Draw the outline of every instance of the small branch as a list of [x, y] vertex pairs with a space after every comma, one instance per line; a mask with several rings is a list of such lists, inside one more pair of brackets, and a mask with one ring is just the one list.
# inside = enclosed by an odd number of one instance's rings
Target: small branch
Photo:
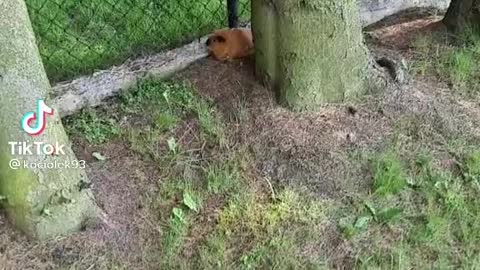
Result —
[[274, 189], [272, 183], [271, 185], [271, 181], [267, 178], [269, 177], [263, 177], [263, 178], [267, 183], [270, 189], [273, 201], [274, 200], [276, 200], [276, 197]]

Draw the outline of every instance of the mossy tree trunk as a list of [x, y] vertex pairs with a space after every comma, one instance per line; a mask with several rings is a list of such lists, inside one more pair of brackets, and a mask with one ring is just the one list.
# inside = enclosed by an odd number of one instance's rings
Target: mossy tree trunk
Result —
[[[49, 105], [47, 94], [50, 86], [41, 61], [24, 0], [0, 0], [0, 188], [1, 206], [5, 208], [7, 215], [15, 226], [34, 238], [43, 239], [66, 234], [80, 229], [89, 220], [97, 215], [97, 208], [91, 192], [88, 188], [88, 180], [82, 164], [77, 162], [57, 112], [52, 116], [47, 116], [46, 130], [38, 136], [31, 136], [24, 132], [20, 125], [22, 115], [28, 112], [35, 111], [37, 99], [41, 98]], [[60, 155], [39, 155], [34, 147], [23, 156], [17, 149], [12, 153], [12, 145], [8, 142], [25, 142], [30, 145], [41, 142], [51, 144], [65, 145], [64, 154], [58, 149]], [[19, 165], [14, 169], [9, 165], [12, 159], [18, 160]]]
[[276, 91], [280, 103], [294, 110], [314, 110], [322, 104], [342, 102], [351, 97], [361, 95], [367, 86], [366, 82], [368, 75], [369, 60], [368, 51], [364, 44], [357, 4], [357, 0], [346, 0], [342, 1], [330, 0], [252, 0], [252, 28], [256, 51], [256, 73], [258, 78]]
[[480, 27], [480, 0], [452, 0], [445, 16], [443, 22], [447, 27], [450, 31], [457, 32], [462, 32], [467, 26], [472, 25], [470, 26]]

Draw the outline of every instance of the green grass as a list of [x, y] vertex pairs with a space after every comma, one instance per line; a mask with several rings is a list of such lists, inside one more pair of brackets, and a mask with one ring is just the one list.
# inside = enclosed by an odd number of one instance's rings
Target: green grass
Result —
[[395, 157], [393, 153], [389, 153], [380, 157], [376, 160], [374, 169], [375, 173], [374, 178], [374, 188], [376, 194], [381, 195], [395, 194], [401, 191], [406, 185], [406, 181], [405, 176], [403, 173], [402, 165]]
[[[225, 0], [200, 0], [196, 1], [184, 0], [169, 0], [157, 2], [148, 0], [139, 0], [135, 1], [123, 0], [118, 1], [108, 0], [77, 1], [73, 0], [26, 0], [39, 47], [49, 79], [54, 82], [72, 78], [81, 74], [91, 73], [95, 69], [106, 68], [113, 64], [117, 64], [129, 57], [137, 54], [155, 52], [161, 49], [172, 47], [196, 38], [207, 33], [213, 29], [227, 26]], [[241, 0], [239, 11], [243, 20], [248, 19], [250, 15], [249, 9], [250, 5], [248, 0]]]
[[[221, 117], [213, 106], [212, 102], [195, 94], [189, 84], [185, 82], [180, 83], [169, 81], [148, 80], [138, 84], [136, 88], [125, 93], [120, 97], [121, 101], [120, 105], [124, 113], [133, 115], [145, 119], [148, 123], [148, 128], [144, 129], [140, 129], [135, 127], [127, 127], [128, 139], [134, 150], [140, 153], [149, 155], [156, 160], [162, 160], [162, 154], [158, 154], [158, 148], [160, 144], [166, 144], [175, 157], [179, 157], [177, 150], [180, 150], [176, 140], [181, 139], [173, 137], [171, 133], [180, 121], [193, 116], [198, 120], [201, 131], [202, 138], [206, 141], [226, 147], [228, 141]], [[170, 136], [162, 138], [162, 134]], [[164, 140], [159, 142], [159, 138]]]
[[436, 75], [440, 79], [449, 83], [460, 93], [468, 95], [477, 95], [480, 91], [480, 30], [469, 29], [457, 37], [455, 44], [447, 45], [438, 41], [438, 37], [434, 36], [422, 36], [414, 41], [414, 46], [418, 54], [413, 65], [413, 71], [420, 75], [431, 74]]
[[[381, 155], [383, 167], [376, 166], [374, 190], [378, 190], [377, 182], [386, 183], [380, 187], [393, 192], [388, 197], [375, 193], [358, 199], [354, 208], [346, 208], [345, 213], [350, 213], [344, 217], [342, 226], [344, 234], [351, 242], [357, 252], [356, 269], [437, 269], [476, 269], [480, 267], [480, 186], [478, 170], [480, 163], [477, 150], [463, 153], [461, 165], [463, 172], [456, 174], [447, 170], [434, 169], [431, 158], [419, 157], [414, 167], [409, 168], [400, 165], [401, 161], [389, 154]], [[409, 185], [392, 185], [392, 179], [404, 179], [407, 174], [411, 179]], [[399, 186], [403, 187], [400, 191]]]
[[[214, 231], [208, 237], [205, 246], [200, 247], [201, 260], [206, 266], [221, 265], [227, 268], [240, 269], [262, 269], [272, 267], [276, 269], [294, 269], [323, 266], [326, 262], [327, 258], [305, 255], [304, 248], [310, 245], [314, 246], [318, 244], [323, 225], [327, 223], [328, 203], [305, 197], [291, 190], [287, 189], [281, 191], [275, 200], [255, 196], [251, 193], [243, 194], [232, 198], [220, 214], [219, 221]], [[212, 243], [219, 246], [228, 248], [228, 252], [221, 254], [209, 253]]]
[[78, 135], [84, 137], [89, 143], [94, 144], [100, 144], [104, 143], [109, 140], [116, 137], [121, 133], [120, 128], [116, 119], [107, 117], [102, 114], [100, 114], [94, 110], [85, 110], [78, 114], [62, 120], [64, 124], [67, 132], [70, 136], [74, 135]]
[[[93, 109], [88, 109], [62, 120], [69, 135], [83, 137], [91, 144], [101, 144], [122, 135], [130, 141], [134, 151], [159, 157], [157, 151], [160, 144], [168, 146], [168, 140], [177, 138], [167, 137], [162, 141], [158, 141], [163, 135], [168, 136], [180, 122], [186, 118], [194, 116], [198, 121], [203, 139], [216, 143], [224, 147], [229, 143], [222, 120], [214, 107], [212, 102], [195, 94], [189, 84], [185, 82], [180, 82], [152, 80], [147, 80], [138, 84], [132, 89], [121, 94], [119, 101], [110, 112], [103, 112]], [[144, 122], [144, 128], [132, 127], [117, 116], [120, 114], [125, 115], [126, 119], [133, 118]]]

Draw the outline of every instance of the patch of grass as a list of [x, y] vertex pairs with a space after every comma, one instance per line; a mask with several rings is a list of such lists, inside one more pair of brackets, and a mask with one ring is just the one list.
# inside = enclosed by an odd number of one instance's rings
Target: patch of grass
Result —
[[464, 162], [464, 176], [467, 180], [475, 182], [480, 185], [480, 151], [476, 151], [474, 152], [469, 154], [466, 158]]
[[130, 149], [135, 152], [145, 157], [151, 158], [156, 161], [161, 160], [164, 156], [161, 150], [163, 145], [167, 143], [159, 140], [161, 134], [159, 131], [150, 129], [144, 130], [128, 129], [126, 133], [126, 138], [130, 145]]
[[431, 36], [423, 36], [419, 38], [414, 42], [414, 46], [417, 56], [412, 69], [418, 74], [425, 75], [433, 71], [433, 75], [435, 75], [441, 79], [448, 82], [461, 93], [468, 95], [474, 95], [479, 93], [480, 89], [480, 31], [471, 28], [461, 34], [457, 39], [458, 41], [456, 45], [447, 44], [439, 41], [437, 37]]
[[191, 225], [190, 217], [188, 216], [182, 208], [173, 208], [171, 217], [169, 220], [166, 232], [163, 238], [163, 245], [162, 245], [164, 261], [167, 262], [172, 261], [181, 252], [181, 248], [183, 244], [188, 233], [188, 230]]
[[157, 129], [161, 131], [168, 131], [175, 127], [179, 121], [179, 117], [173, 114], [171, 114], [167, 112], [159, 112], [155, 114], [154, 119], [154, 125], [155, 129]]
[[[198, 105], [206, 103], [202, 98], [194, 94], [192, 89], [188, 83], [182, 82], [151, 80], [146, 80], [141, 82], [135, 87], [123, 93], [120, 97], [119, 112], [134, 118], [141, 119], [142, 122], [146, 122], [144, 128], [138, 127], [132, 128], [128, 127], [122, 127], [119, 122], [112, 116], [94, 109], [86, 111], [72, 117], [67, 118], [65, 125], [70, 134], [79, 134], [85, 137], [91, 143], [99, 144], [105, 142], [109, 139], [123, 133], [131, 143], [133, 149], [139, 152], [147, 153], [157, 159], [160, 157], [158, 150], [161, 145], [167, 143], [168, 138], [162, 138], [161, 135], [165, 134], [174, 129], [179, 122], [189, 114], [197, 114], [199, 119], [208, 118], [214, 118], [213, 114], [209, 116], [204, 110], [211, 108], [204, 105]], [[165, 139], [161, 142], [157, 139]]]
[[[200, 263], [208, 267], [216, 265], [224, 267], [230, 267], [242, 269], [260, 269], [267, 267], [286, 269], [293, 269], [306, 267], [320, 266], [324, 264], [323, 258], [304, 256], [301, 249], [319, 239], [314, 237], [326, 222], [326, 213], [328, 208], [326, 203], [309, 200], [290, 190], [285, 190], [279, 193], [278, 199], [274, 201], [256, 196], [252, 193], [247, 193], [234, 197], [220, 213], [218, 224], [207, 240], [204, 246], [200, 247]], [[209, 252], [213, 247], [217, 252]]]
[[[203, 217], [212, 215], [224, 205], [222, 201], [242, 193], [246, 191], [243, 175], [245, 153], [240, 150], [234, 150], [219, 157], [211, 158], [206, 163], [202, 163], [197, 167], [180, 159], [173, 160], [171, 166], [162, 166], [161, 170], [166, 171], [168, 178], [163, 179], [153, 207], [159, 214], [159, 223], [165, 225], [162, 250], [160, 254], [163, 263], [162, 268], [168, 269], [191, 268], [196, 260], [192, 257], [185, 258], [184, 252], [193, 253], [195, 257], [200, 256], [196, 249], [202, 242], [197, 243], [194, 239], [203, 239], [202, 235], [198, 235], [198, 231], [213, 229], [211, 222]], [[221, 252], [223, 242], [212, 239], [209, 245], [209, 252]], [[213, 200], [221, 203], [215, 206], [209, 205]], [[202, 268], [203, 265], [195, 265], [195, 268], [208, 269], [208, 267]]]
[[207, 168], [206, 172], [207, 182], [207, 187], [208, 191], [214, 194], [224, 193], [228, 193], [239, 189], [240, 184], [239, 181], [240, 177], [238, 169], [232, 164], [227, 162], [222, 164], [213, 164]]
[[[304, 197], [300, 194], [290, 190], [281, 191], [274, 199], [264, 194], [253, 185], [246, 183], [245, 172], [253, 162], [246, 149], [242, 148], [225, 153], [202, 166], [201, 175], [191, 178], [178, 171], [162, 182], [155, 209], [160, 212], [159, 224], [165, 224], [162, 251], [160, 255], [163, 263], [162, 268], [171, 269], [183, 268], [212, 269], [258, 269], [262, 267], [293, 268], [308, 266], [325, 266], [326, 259], [309, 253], [306, 245], [314, 246], [319, 239], [321, 230], [327, 221], [328, 203]], [[183, 164], [185, 170], [189, 168], [189, 164]], [[215, 201], [221, 204], [210, 205]], [[185, 253], [192, 254], [185, 258]]]
[[[381, 166], [374, 175], [387, 175], [386, 179], [400, 179], [400, 175], [410, 175], [413, 184], [408, 186], [402, 185], [402, 192], [394, 193], [387, 197], [374, 193], [357, 199], [353, 208], [347, 208], [343, 223], [344, 233], [357, 254], [356, 263], [356, 269], [418, 269], [435, 268], [476, 269], [480, 266], [480, 187], [477, 181], [471, 179], [478, 179], [478, 168], [480, 164], [477, 151], [465, 153], [460, 165], [464, 170], [465, 174], [457, 175], [447, 170], [440, 170], [432, 165], [433, 158], [419, 157], [416, 167], [408, 169], [398, 165], [397, 161], [393, 162], [390, 154], [382, 155], [382, 159], [387, 160], [384, 164], [391, 164], [386, 168], [395, 168], [386, 174]], [[387, 184], [388, 190], [397, 190], [397, 185], [393, 185]], [[393, 181], [381, 181], [389, 183]]]
[[401, 191], [407, 184], [401, 162], [397, 158], [393, 153], [389, 153], [377, 159], [374, 165], [375, 166], [374, 171], [374, 190], [376, 194], [381, 195], [395, 194]]
[[179, 116], [184, 116], [191, 108], [192, 110], [196, 98], [190, 86], [187, 82], [164, 81], [158, 80], [145, 80], [138, 83], [136, 87], [125, 92], [120, 96], [123, 109], [126, 113], [132, 113], [150, 115], [155, 112], [159, 112], [168, 113]]
[[[195, 94], [191, 86], [186, 82], [148, 80], [140, 83], [136, 88], [124, 93], [121, 97], [121, 106], [123, 111], [128, 114], [132, 114], [149, 120], [150, 127], [144, 131], [135, 130], [130, 132], [129, 140], [132, 144], [138, 144], [137, 150], [146, 149], [152, 150], [159, 145], [155, 138], [162, 139], [159, 135], [168, 133], [168, 131], [172, 131], [179, 122], [189, 117], [195, 116], [198, 122], [205, 139], [212, 142], [217, 143], [222, 147], [227, 147], [228, 141], [223, 121], [212, 102]], [[143, 134], [145, 140], [139, 138], [139, 134]], [[163, 138], [166, 143], [171, 138]]]
[[[226, 26], [226, 1], [192, 0], [170, 0], [159, 2], [144, 0], [129, 1], [95, 0], [84, 2], [72, 0], [26, 0], [28, 8], [39, 46], [50, 81], [65, 80], [81, 74], [92, 72], [93, 69], [104, 68], [121, 61], [132, 55], [154, 52], [163, 49], [176, 46], [205, 34], [214, 29]], [[243, 20], [250, 18], [250, 6], [248, 0], [241, 0], [239, 4], [239, 13]]]
[[174, 178], [162, 183], [157, 203], [157, 208], [160, 212], [160, 223], [165, 224], [164, 229], [164, 233], [162, 237], [162, 250], [160, 255], [162, 258], [163, 268], [172, 269], [187, 262], [179, 260], [191, 228], [194, 224], [195, 216], [201, 214], [202, 208], [202, 202], [205, 196], [202, 187], [192, 182], [192, 179], [178, 180]]
[[209, 137], [213, 140], [217, 141], [219, 145], [223, 148], [228, 146], [228, 140], [225, 129], [224, 123], [218, 112], [217, 113], [215, 109], [209, 101], [202, 100], [196, 104], [195, 109], [196, 109], [202, 131], [205, 136]]
[[67, 132], [70, 136], [73, 135], [80, 135], [84, 137], [89, 143], [94, 144], [101, 144], [119, 135], [120, 133], [120, 127], [118, 121], [112, 118], [109, 118], [101, 114], [94, 110], [86, 110], [76, 115], [68, 117], [63, 121]]

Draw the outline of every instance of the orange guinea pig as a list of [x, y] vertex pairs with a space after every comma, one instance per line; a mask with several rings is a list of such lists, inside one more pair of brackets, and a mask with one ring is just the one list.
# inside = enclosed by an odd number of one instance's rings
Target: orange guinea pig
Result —
[[252, 35], [251, 30], [246, 28], [235, 28], [231, 29], [223, 29], [215, 31], [208, 39], [206, 43], [210, 55], [220, 61], [229, 61], [233, 59], [242, 58], [251, 55], [254, 51], [254, 47]]

